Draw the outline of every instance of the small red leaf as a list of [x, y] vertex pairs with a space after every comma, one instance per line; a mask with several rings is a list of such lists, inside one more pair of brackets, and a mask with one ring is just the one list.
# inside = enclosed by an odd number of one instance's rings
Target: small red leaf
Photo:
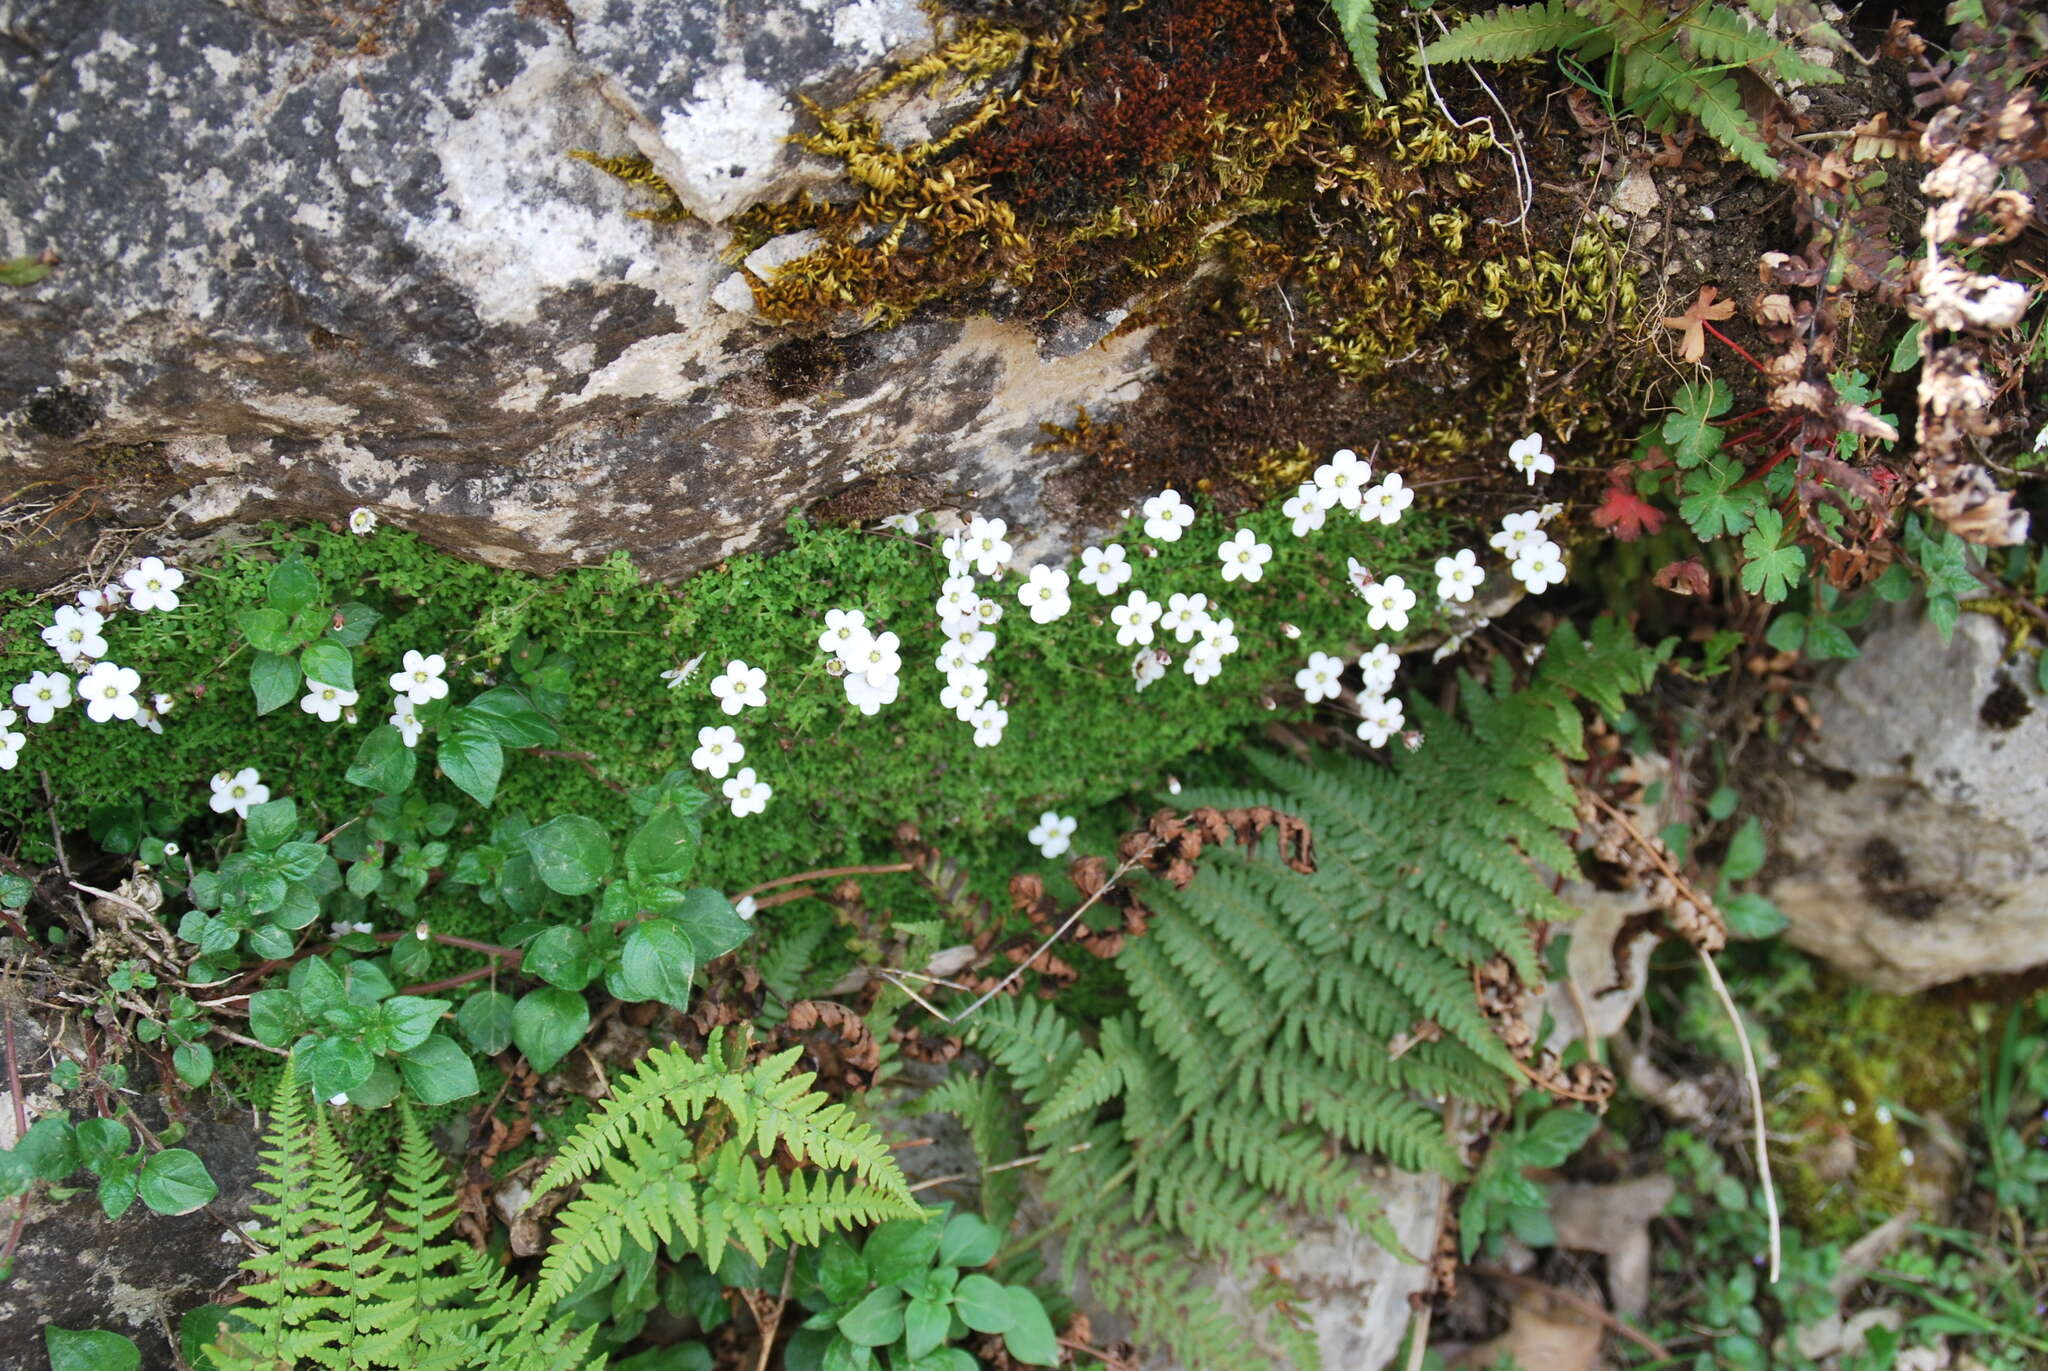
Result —
[[1708, 593], [1710, 586], [1708, 574], [1698, 560], [1684, 560], [1668, 564], [1655, 572], [1654, 583], [1660, 587], [1677, 594], [1703, 596]]
[[1659, 533], [1668, 515], [1637, 495], [1628, 486], [1616, 484], [1609, 487], [1602, 502], [1591, 517], [1595, 525], [1611, 531], [1614, 537], [1621, 541], [1635, 541], [1646, 533], [1653, 534]]

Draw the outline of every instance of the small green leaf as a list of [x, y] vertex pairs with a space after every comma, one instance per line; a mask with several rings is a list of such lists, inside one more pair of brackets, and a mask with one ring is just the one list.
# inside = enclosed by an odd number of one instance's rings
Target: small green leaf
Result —
[[375, 1059], [363, 1045], [352, 1039], [331, 1037], [318, 1039], [305, 1051], [304, 1068], [314, 1094], [323, 1099], [345, 1094], [365, 1081], [370, 1074]]
[[208, 1349], [220, 1341], [225, 1332], [246, 1328], [246, 1321], [222, 1305], [208, 1304], [190, 1309], [180, 1316], [178, 1327], [179, 1349], [191, 1371], [218, 1371]]
[[510, 747], [551, 746], [560, 740], [557, 730], [532, 703], [526, 692], [514, 686], [504, 685], [485, 691], [454, 713], [458, 729], [485, 734]]
[[136, 1345], [125, 1336], [104, 1330], [71, 1331], [46, 1323], [43, 1333], [51, 1371], [138, 1371], [142, 1355]]
[[589, 1025], [588, 1006], [580, 994], [550, 986], [542, 986], [526, 994], [513, 1007], [511, 1027], [513, 1041], [537, 1072], [546, 1072], [581, 1040]]
[[695, 814], [684, 814], [672, 807], [665, 807], [653, 814], [636, 830], [628, 842], [625, 855], [627, 869], [642, 877], [658, 877], [675, 884], [683, 883], [694, 865], [701, 836], [701, 823]]
[[1908, 371], [1921, 364], [1922, 358], [1922, 342], [1925, 326], [1923, 322], [1916, 321], [1906, 331], [1894, 348], [1890, 358], [1889, 369], [1895, 373]]
[[1003, 1333], [1005, 1348], [1013, 1360], [1030, 1365], [1057, 1366], [1059, 1361], [1059, 1345], [1049, 1319], [1038, 1297], [1025, 1286], [1004, 1286], [1013, 1319], [1012, 1326]]
[[348, 649], [331, 640], [311, 642], [300, 654], [300, 666], [307, 680], [343, 690], [354, 690], [353, 659]]
[[579, 928], [567, 924], [546, 929], [527, 945], [520, 963], [520, 970], [566, 990], [580, 991], [593, 979], [598, 969], [592, 961], [587, 940]]
[[97, 1197], [104, 1215], [108, 1220], [117, 1220], [125, 1214], [137, 1197], [137, 1168], [133, 1158], [125, 1158], [126, 1165], [113, 1167], [113, 1173], [102, 1178], [97, 1190]]
[[[1520, 1166], [1546, 1168], [1559, 1166], [1577, 1152], [1600, 1126], [1600, 1116], [1586, 1111], [1563, 1108], [1551, 1108], [1542, 1115], [1515, 1149], [1515, 1160]], [[1537, 1202], [1542, 1204], [1543, 1198], [1538, 1191]]]
[[283, 1047], [299, 1035], [305, 1027], [305, 1017], [301, 1011], [298, 998], [293, 992], [283, 989], [266, 989], [255, 992], [249, 999], [250, 1031], [260, 1042], [273, 1047]]
[[299, 666], [293, 658], [259, 650], [251, 661], [250, 683], [258, 715], [266, 714], [295, 698], [300, 678]]
[[970, 1268], [984, 1265], [995, 1257], [1001, 1239], [998, 1230], [975, 1214], [960, 1212], [947, 1219], [938, 1250], [938, 1260], [941, 1265]]
[[894, 1220], [878, 1226], [869, 1237], [862, 1250], [872, 1278], [877, 1285], [906, 1285], [910, 1289], [920, 1289], [941, 1245], [942, 1225], [936, 1218]]
[[276, 654], [288, 653], [298, 646], [298, 638], [290, 632], [290, 620], [280, 611], [267, 607], [240, 612], [236, 617], [236, 622], [253, 647], [259, 651]]
[[1788, 920], [1773, 902], [1761, 895], [1753, 893], [1739, 893], [1721, 902], [1722, 914], [1729, 931], [1736, 936], [1748, 939], [1758, 939], [1773, 936], [1787, 926]]
[[533, 859], [540, 880], [557, 893], [570, 896], [585, 895], [596, 889], [611, 868], [612, 852], [605, 830], [592, 819], [578, 815], [563, 815], [522, 833], [519, 839]]
[[[683, 1011], [688, 1009], [691, 980], [696, 968], [695, 952], [691, 940], [673, 919], [655, 919], [634, 926], [623, 944], [620, 963], [621, 980], [632, 1000], [657, 1000]], [[874, 1265], [872, 1238], [868, 1246], [870, 1266]]]
[[9, 1151], [4, 1154], [5, 1164], [0, 1173], [9, 1183], [9, 1193], [17, 1193], [33, 1181], [57, 1182], [79, 1169], [81, 1161], [74, 1130], [68, 1119], [60, 1115], [50, 1115], [36, 1120]]
[[450, 1037], [436, 1031], [415, 1047], [401, 1053], [398, 1059], [398, 1069], [414, 1099], [424, 1106], [437, 1106], [478, 1093], [480, 1087], [474, 1064], [468, 1053]]
[[485, 990], [472, 994], [457, 1011], [456, 1022], [464, 1037], [476, 1051], [485, 1055], [494, 1055], [502, 1051], [512, 1042], [513, 997], [501, 991]]
[[125, 1125], [114, 1119], [102, 1118], [90, 1118], [79, 1122], [74, 1131], [80, 1156], [88, 1167], [97, 1167], [111, 1158], [127, 1152], [132, 1142], [132, 1135]]
[[494, 797], [503, 769], [503, 754], [501, 746], [494, 738], [478, 733], [459, 732], [442, 740], [437, 756], [438, 765], [448, 780], [469, 795], [481, 805], [488, 806]]
[[0, 284], [12, 287], [24, 287], [35, 284], [49, 275], [55, 268], [35, 256], [23, 256], [0, 260]]
[[[294, 553], [282, 559], [272, 571], [268, 579], [267, 593], [270, 606], [288, 618], [298, 615], [315, 604], [320, 597], [320, 585], [317, 577], [301, 555]], [[330, 680], [329, 684], [341, 684]]]
[[951, 1325], [952, 1311], [949, 1303], [913, 1297], [906, 1306], [904, 1318], [905, 1352], [914, 1361], [925, 1356], [943, 1344]]
[[730, 902], [722, 893], [706, 888], [695, 888], [685, 893], [673, 917], [690, 938], [700, 965], [733, 950], [752, 935], [752, 925], [740, 917]]
[[1004, 1287], [986, 1274], [976, 1273], [962, 1277], [956, 1292], [956, 1310], [969, 1328], [982, 1333], [1004, 1333], [1016, 1325], [1016, 1315]]
[[1766, 508], [1756, 512], [1754, 525], [1742, 538], [1742, 548], [1747, 560], [1742, 568], [1741, 579], [1743, 587], [1753, 593], [1761, 591], [1768, 603], [1781, 603], [1804, 576], [1805, 550], [1795, 545], [1780, 546], [1784, 531], [1784, 519], [1776, 509]]
[[1693, 468], [1720, 450], [1724, 436], [1710, 421], [1732, 407], [1732, 393], [1725, 383], [1715, 379], [1705, 384], [1689, 383], [1681, 387], [1677, 400], [1678, 412], [1666, 417], [1662, 431], [1675, 463], [1682, 468]]
[[449, 1007], [448, 1001], [396, 994], [378, 1007], [379, 1022], [388, 1035], [390, 1050], [403, 1054], [425, 1042]]
[[1680, 514], [1702, 540], [1708, 540], [1742, 532], [1750, 526], [1755, 509], [1765, 501], [1764, 493], [1753, 485], [1740, 486], [1744, 470], [1737, 462], [1709, 460], [1703, 467], [1685, 474], [1684, 485], [1687, 495], [1680, 501]]
[[358, 746], [354, 763], [346, 771], [345, 778], [349, 783], [385, 794], [401, 794], [411, 786], [416, 772], [416, 758], [413, 749], [406, 747], [398, 730], [390, 724], [382, 724], [371, 730]]
[[191, 1212], [212, 1201], [218, 1195], [218, 1187], [197, 1154], [182, 1148], [169, 1148], [155, 1154], [143, 1165], [139, 1187], [140, 1198], [152, 1210], [163, 1215], [178, 1215]]
[[188, 1043], [178, 1046], [173, 1053], [173, 1069], [185, 1084], [195, 1088], [204, 1085], [212, 1076], [214, 1069], [214, 1059], [211, 1049], [203, 1043]]
[[295, 802], [289, 798], [282, 798], [249, 808], [247, 819], [247, 829], [250, 846], [258, 851], [267, 852], [278, 847], [292, 836], [298, 828]]
[[1914, 591], [1914, 581], [1910, 571], [1904, 563], [1893, 562], [1873, 584], [1873, 589], [1879, 598], [1891, 603], [1903, 602], [1911, 597]]
[[325, 633], [343, 647], [354, 648], [362, 645], [382, 616], [376, 609], [364, 604], [352, 602], [338, 607], [332, 612], [341, 620], [340, 627], [333, 626], [332, 619]]
[[1806, 640], [1806, 654], [1812, 661], [1847, 660], [1860, 656], [1860, 651], [1845, 629], [1831, 620], [1817, 618], [1811, 622]]
[[1721, 876], [1725, 881], [1736, 882], [1748, 879], [1760, 870], [1765, 860], [1766, 848], [1760, 819], [1752, 814], [1741, 826], [1730, 840], [1722, 866]]
[[[1375, 7], [1377, 0], [1332, 0], [1332, 5], [1356, 69], [1376, 99], [1385, 100], [1387, 95], [1380, 71], [1379, 23]], [[913, 1359], [921, 1354], [912, 1351]]]
[[884, 1347], [903, 1337], [905, 1296], [894, 1287], [883, 1287], [873, 1291], [839, 1319], [837, 1326], [841, 1334], [857, 1345], [868, 1347]]
[[1959, 617], [1960, 607], [1956, 596], [1944, 594], [1930, 594], [1927, 600], [1926, 611], [1927, 618], [1936, 628], [1945, 644], [1950, 642]]

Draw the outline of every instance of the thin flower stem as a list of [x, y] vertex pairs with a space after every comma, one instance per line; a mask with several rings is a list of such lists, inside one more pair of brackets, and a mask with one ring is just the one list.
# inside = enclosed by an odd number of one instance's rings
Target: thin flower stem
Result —
[[846, 866], [814, 870], [774, 879], [743, 890], [734, 898], [734, 902], [783, 886], [811, 880], [819, 880], [842, 876], [904, 873], [915, 870], [913, 863], [901, 862], [891, 864]]

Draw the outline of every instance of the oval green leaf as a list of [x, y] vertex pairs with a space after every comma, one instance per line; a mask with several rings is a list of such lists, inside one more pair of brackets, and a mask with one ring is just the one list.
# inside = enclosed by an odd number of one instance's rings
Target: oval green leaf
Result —
[[606, 832], [596, 821], [581, 815], [562, 815], [520, 835], [520, 840], [533, 860], [539, 879], [556, 893], [572, 896], [587, 894], [596, 889], [611, 868], [612, 854]]
[[189, 1213], [212, 1201], [218, 1195], [218, 1187], [197, 1155], [185, 1148], [170, 1148], [151, 1156], [142, 1168], [139, 1189], [140, 1197], [149, 1208], [160, 1214], [175, 1215]]
[[542, 986], [522, 997], [513, 1008], [511, 1025], [513, 1041], [537, 1072], [549, 1070], [580, 1041], [589, 1024], [588, 1006], [580, 994], [550, 986]]

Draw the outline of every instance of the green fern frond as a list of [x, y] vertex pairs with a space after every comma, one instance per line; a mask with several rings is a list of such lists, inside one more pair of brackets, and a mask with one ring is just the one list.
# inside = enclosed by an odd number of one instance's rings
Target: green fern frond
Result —
[[1376, 0], [1332, 0], [1332, 7], [1338, 18], [1340, 27], [1357, 69], [1372, 94], [1380, 100], [1386, 100], [1387, 94], [1380, 72], [1380, 25], [1375, 8]]
[[1564, 0], [1550, 0], [1544, 4], [1503, 7], [1465, 21], [1446, 35], [1423, 47], [1414, 60], [1420, 64], [1460, 61], [1513, 61], [1574, 46], [1600, 26], [1571, 8]]
[[1688, 12], [1679, 18], [1678, 31], [1681, 41], [1707, 61], [1728, 66], [1763, 66], [1778, 78], [1796, 85], [1840, 84], [1842, 75], [1799, 56], [1788, 42], [1774, 37], [1741, 13], [1719, 3], [1707, 3]]

